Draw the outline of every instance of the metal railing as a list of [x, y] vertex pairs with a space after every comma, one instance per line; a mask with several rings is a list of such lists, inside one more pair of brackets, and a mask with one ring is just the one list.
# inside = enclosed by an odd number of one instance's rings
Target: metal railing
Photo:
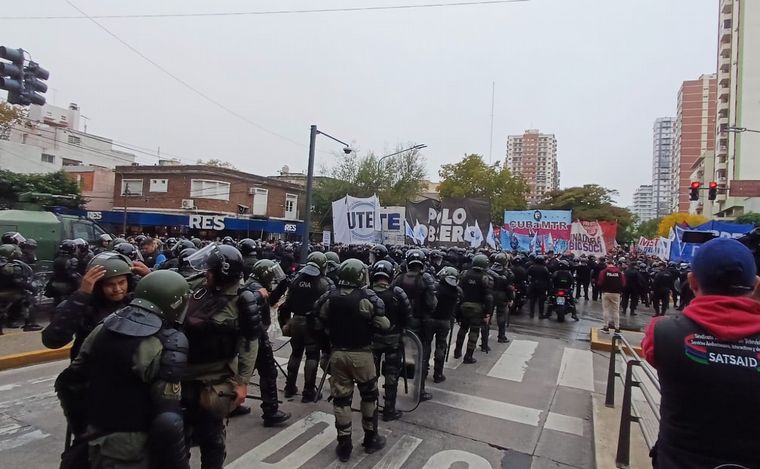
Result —
[[[610, 355], [607, 383], [605, 406], [615, 408], [615, 388], [616, 378], [620, 378], [624, 385], [622, 408], [615, 462], [617, 468], [628, 468], [630, 463], [631, 422], [638, 423], [641, 427], [644, 438], [649, 449], [653, 447], [655, 443], [644, 428], [642, 424], [641, 412], [633, 412], [636, 410], [633, 401], [633, 387], [638, 388], [659, 424], [659, 405], [651, 391], [646, 386], [642, 386], [642, 381], [634, 372], [634, 367], [639, 367], [651, 383], [658, 394], [661, 392], [658, 378], [650, 365], [640, 359], [633, 347], [622, 334], [617, 333], [612, 336], [612, 349]], [[623, 377], [617, 368], [617, 358], [618, 354], [625, 365], [625, 376]]]

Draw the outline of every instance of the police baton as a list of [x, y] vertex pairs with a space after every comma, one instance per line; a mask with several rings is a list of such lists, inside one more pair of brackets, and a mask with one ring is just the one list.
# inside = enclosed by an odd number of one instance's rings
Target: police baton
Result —
[[324, 386], [327, 376], [330, 371], [331, 360], [332, 352], [328, 358], [327, 364], [323, 371], [323, 375], [321, 379], [314, 398], [313, 402], [317, 403], [320, 399], [320, 396]]
[[453, 337], [453, 327], [454, 323], [453, 320], [450, 324], [450, 329], [446, 348], [445, 355], [445, 362], [448, 362], [449, 357], [450, 347]]

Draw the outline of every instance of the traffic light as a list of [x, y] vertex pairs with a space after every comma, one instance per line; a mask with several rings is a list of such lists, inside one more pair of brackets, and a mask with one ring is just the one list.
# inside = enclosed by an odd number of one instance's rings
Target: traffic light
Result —
[[8, 94], [7, 102], [11, 104], [24, 104], [21, 96], [23, 91], [24, 67], [23, 69], [24, 57], [23, 50], [4, 47], [0, 47], [0, 58], [8, 60], [12, 63], [0, 62], [0, 89], [7, 90]]
[[11, 63], [0, 62], [0, 88], [8, 91], [8, 103], [12, 104], [27, 105], [31, 104], [44, 105], [47, 100], [39, 93], [45, 93], [48, 87], [43, 81], [49, 79], [49, 72], [31, 60], [25, 68], [24, 50], [5, 47], [0, 47], [0, 58], [10, 61]]
[[718, 183], [714, 181], [709, 183], [708, 192], [708, 200], [713, 201], [716, 199], [717, 195], [717, 191]]
[[701, 182], [695, 181], [691, 183], [690, 188], [690, 193], [689, 197], [690, 201], [695, 201], [699, 200], [699, 191], [701, 186]]

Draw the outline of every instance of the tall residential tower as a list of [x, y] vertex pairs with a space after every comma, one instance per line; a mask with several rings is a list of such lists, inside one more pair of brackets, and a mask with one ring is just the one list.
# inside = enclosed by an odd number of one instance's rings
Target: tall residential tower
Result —
[[547, 193], [559, 189], [559, 173], [557, 161], [557, 141], [554, 134], [543, 134], [534, 128], [525, 131], [523, 135], [508, 136], [506, 167], [514, 174], [518, 174], [524, 177], [529, 187], [529, 192], [527, 199], [529, 206], [538, 206]]
[[675, 117], [662, 117], [655, 120], [653, 128], [653, 153], [652, 176], [652, 196], [655, 218], [666, 215], [670, 212], [673, 181], [672, 163], [673, 153], [673, 145], [675, 122]]

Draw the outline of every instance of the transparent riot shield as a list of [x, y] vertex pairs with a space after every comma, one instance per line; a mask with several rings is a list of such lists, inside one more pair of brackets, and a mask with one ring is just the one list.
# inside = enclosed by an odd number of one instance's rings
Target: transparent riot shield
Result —
[[402, 336], [402, 361], [401, 372], [398, 381], [398, 386], [396, 404], [396, 409], [405, 412], [410, 412], [416, 409], [419, 404], [422, 387], [422, 368], [423, 346], [418, 336], [413, 332], [406, 330]]

